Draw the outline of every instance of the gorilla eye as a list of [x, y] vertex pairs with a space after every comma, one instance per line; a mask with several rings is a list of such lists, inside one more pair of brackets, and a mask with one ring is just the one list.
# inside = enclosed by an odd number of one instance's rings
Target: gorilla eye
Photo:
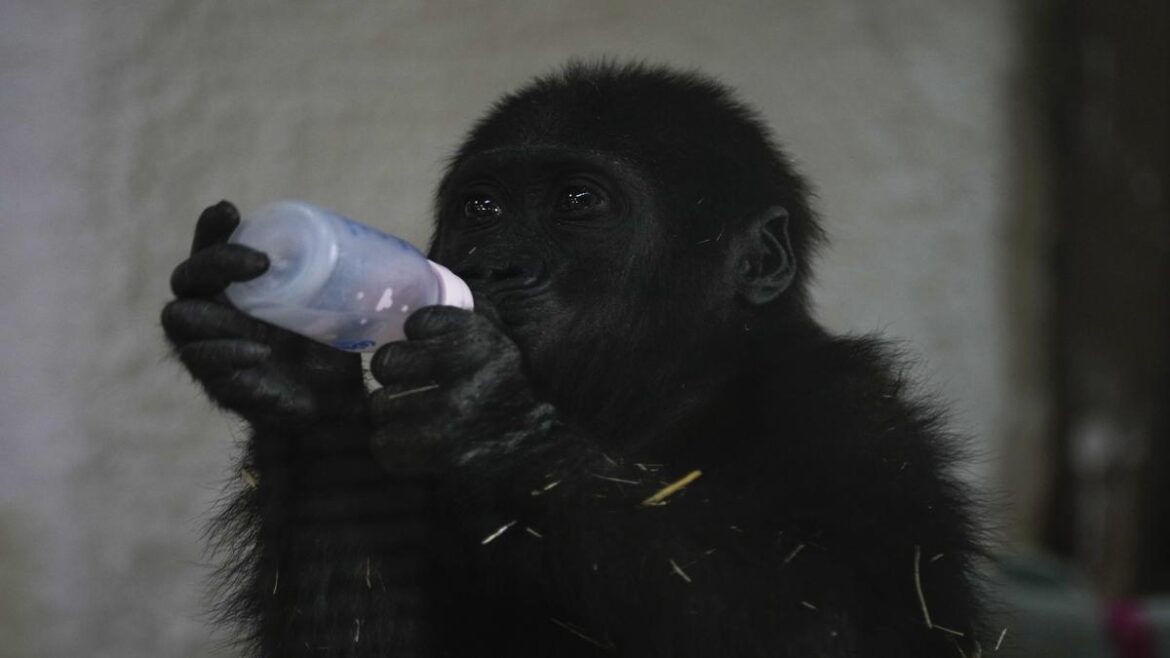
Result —
[[601, 194], [592, 188], [582, 185], [573, 185], [562, 190], [557, 201], [556, 209], [567, 215], [585, 215], [599, 210], [604, 207], [605, 201]]
[[468, 198], [465, 202], [463, 211], [465, 216], [470, 219], [481, 221], [489, 220], [501, 214], [502, 209], [495, 199], [487, 195], [475, 195]]

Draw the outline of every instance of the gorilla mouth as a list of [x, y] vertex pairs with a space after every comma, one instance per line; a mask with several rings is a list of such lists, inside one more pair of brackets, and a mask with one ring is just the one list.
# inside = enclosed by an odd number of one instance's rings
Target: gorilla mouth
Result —
[[546, 279], [532, 277], [523, 279], [513, 278], [499, 280], [465, 279], [475, 295], [487, 300], [494, 307], [496, 320], [509, 331], [517, 329], [530, 329], [541, 322], [548, 314], [545, 309], [549, 302], [551, 287]]
[[530, 324], [533, 320], [541, 315], [541, 309], [545, 304], [548, 291], [548, 287], [539, 283], [531, 286], [510, 286], [472, 287], [476, 292], [484, 297], [497, 307], [504, 323], [510, 326], [515, 326], [521, 324]]
[[548, 277], [544, 275], [545, 267], [535, 263], [525, 263], [521, 265], [511, 265], [503, 267], [478, 267], [474, 266], [458, 268], [455, 273], [467, 283], [474, 293], [487, 299], [501, 309], [529, 308], [536, 304], [539, 299], [547, 295], [550, 289]]
[[544, 278], [545, 267], [536, 260], [500, 266], [482, 265], [467, 265], [453, 269], [456, 274], [470, 283], [474, 281], [487, 284], [526, 287], [530, 287], [541, 283]]

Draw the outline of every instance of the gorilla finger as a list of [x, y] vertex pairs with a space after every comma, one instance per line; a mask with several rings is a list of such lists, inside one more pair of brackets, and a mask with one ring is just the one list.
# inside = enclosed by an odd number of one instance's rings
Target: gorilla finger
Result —
[[423, 340], [453, 333], [472, 330], [478, 323], [477, 317], [470, 311], [456, 307], [436, 305], [421, 308], [412, 313], [407, 319], [403, 327], [404, 332], [408, 339], [415, 340]]
[[[467, 311], [451, 307], [434, 306], [421, 309], [407, 320], [406, 331], [414, 343], [426, 342], [441, 346], [442, 352], [449, 361], [465, 365], [464, 371], [475, 370], [499, 352], [515, 349], [515, 345], [492, 316], [496, 307], [488, 305], [483, 308], [484, 313]], [[411, 327], [410, 322], [417, 316], [416, 324]]]
[[487, 319], [491, 324], [497, 328], [502, 328], [503, 324], [500, 314], [496, 305], [485, 296], [477, 295], [473, 293], [474, 305], [473, 312]]
[[192, 255], [214, 244], [226, 241], [239, 223], [239, 213], [235, 206], [228, 201], [224, 200], [203, 210], [197, 222], [191, 251]]
[[400, 422], [404, 416], [427, 417], [437, 413], [440, 406], [444, 403], [443, 396], [447, 394], [441, 384], [432, 383], [413, 386], [378, 389], [368, 396], [368, 408], [371, 420], [377, 425], [382, 425], [388, 422]]
[[509, 367], [513, 361], [519, 367], [518, 351], [513, 345], [481, 332], [441, 336], [425, 340], [402, 341], [385, 346], [376, 353], [370, 364], [371, 373], [377, 382], [390, 389], [401, 389], [436, 383], [456, 382], [487, 369], [495, 370], [501, 367]]
[[162, 324], [167, 337], [175, 344], [181, 346], [193, 341], [229, 338], [245, 338], [257, 341], [264, 341], [267, 336], [267, 326], [236, 309], [213, 302], [199, 299], [179, 299], [168, 303], [164, 308], [162, 314]]
[[308, 418], [316, 412], [314, 399], [301, 388], [261, 366], [232, 372], [224, 376], [204, 381], [204, 385], [210, 395], [220, 404], [247, 417], [258, 416], [293, 418]]
[[268, 269], [269, 264], [268, 255], [242, 245], [232, 244], [222, 244], [209, 247], [194, 254], [175, 268], [171, 278], [171, 289], [177, 297], [209, 297], [222, 291], [232, 282], [249, 280], [258, 276]]
[[205, 380], [228, 375], [237, 370], [249, 368], [259, 364], [271, 355], [271, 348], [261, 343], [242, 339], [214, 339], [189, 343], [178, 350], [178, 358], [197, 379]]
[[431, 342], [413, 341], [399, 341], [386, 344], [375, 353], [370, 362], [370, 370], [376, 381], [386, 386], [412, 386], [420, 383], [424, 384], [432, 383], [445, 376], [443, 349]]

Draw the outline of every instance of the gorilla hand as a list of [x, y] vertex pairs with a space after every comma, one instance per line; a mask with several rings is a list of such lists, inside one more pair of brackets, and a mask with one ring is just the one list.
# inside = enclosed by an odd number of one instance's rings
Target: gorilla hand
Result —
[[365, 392], [359, 355], [338, 351], [250, 317], [231, 306], [222, 293], [229, 283], [251, 279], [265, 272], [269, 261], [263, 253], [226, 241], [239, 222], [238, 210], [226, 200], [204, 210], [197, 222], [191, 256], [175, 268], [170, 281], [176, 299], [163, 307], [162, 325], [180, 360], [216, 403], [259, 425], [281, 425], [318, 419], [343, 418], [363, 413]]
[[520, 350], [485, 314], [494, 310], [477, 299], [477, 313], [446, 306], [425, 307], [410, 315], [404, 327], [408, 340], [385, 345], [376, 353], [371, 363], [372, 374], [384, 387], [370, 395], [374, 455], [384, 467], [392, 471], [430, 471], [505, 458], [523, 448], [529, 439], [548, 427], [554, 417], [552, 406], [536, 401], [523, 368]]

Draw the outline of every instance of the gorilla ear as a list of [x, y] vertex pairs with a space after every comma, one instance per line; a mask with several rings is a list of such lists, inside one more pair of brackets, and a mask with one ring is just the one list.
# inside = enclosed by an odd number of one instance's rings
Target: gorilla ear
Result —
[[771, 206], [751, 217], [748, 223], [744, 252], [738, 265], [737, 282], [740, 296], [750, 304], [761, 305], [774, 301], [789, 288], [795, 277], [797, 265], [788, 235], [788, 211], [781, 206]]

